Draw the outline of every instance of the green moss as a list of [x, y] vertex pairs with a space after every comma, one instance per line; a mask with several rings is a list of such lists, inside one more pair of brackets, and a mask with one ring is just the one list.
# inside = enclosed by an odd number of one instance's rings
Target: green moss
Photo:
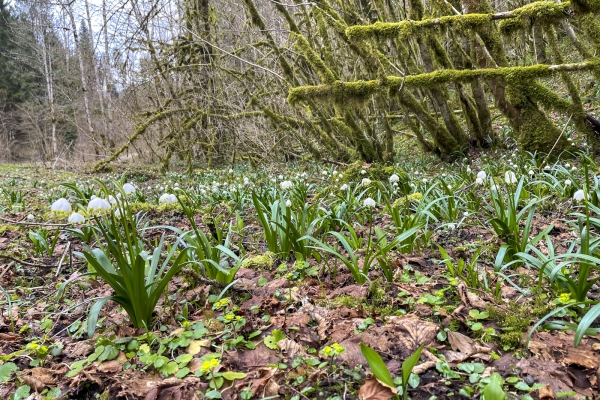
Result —
[[260, 269], [271, 270], [276, 259], [276, 255], [270, 251], [258, 256], [251, 257], [243, 261], [241, 268], [256, 269]]
[[7, 224], [0, 224], [0, 236], [7, 232], [17, 232], [20, 230], [19, 226], [15, 225]]
[[491, 15], [487, 14], [468, 14], [457, 16], [446, 16], [418, 21], [408, 20], [394, 23], [382, 22], [377, 22], [371, 25], [359, 25], [346, 28], [346, 34], [350, 40], [354, 41], [367, 39], [373, 36], [391, 38], [397, 38], [401, 40], [407, 40], [412, 36], [423, 35], [432, 28], [438, 29], [455, 28], [461, 31], [479, 30], [490, 26], [492, 19]]
[[500, 21], [498, 25], [499, 30], [504, 34], [511, 34], [520, 29], [529, 29], [533, 23], [544, 25], [556, 24], [566, 17], [566, 13], [570, 6], [570, 2], [556, 3], [552, 1], [537, 1], [514, 10], [510, 13], [515, 17]]
[[542, 295], [534, 295], [532, 301], [528, 304], [519, 303], [512, 301], [508, 304], [508, 310], [502, 309], [495, 306], [488, 307], [487, 310], [491, 320], [495, 321], [502, 329], [499, 333], [498, 338], [498, 342], [503, 346], [513, 349], [519, 348], [522, 344], [525, 333], [529, 331], [531, 323], [534, 319], [538, 319], [547, 314], [552, 309], [553, 305]]
[[302, 35], [292, 33], [291, 35], [295, 42], [295, 46], [298, 51], [302, 53], [308, 62], [317, 72], [321, 80], [325, 83], [333, 84], [337, 79], [335, 74], [329, 69], [321, 59], [319, 55], [315, 52], [310, 44], [306, 38]]
[[[368, 178], [375, 181], [388, 182], [389, 177], [394, 174], [398, 175], [400, 179], [398, 183], [399, 185], [407, 185], [409, 181], [408, 174], [402, 168], [394, 166], [389, 166], [382, 164], [373, 164], [367, 169], [363, 168], [363, 162], [357, 161], [349, 166], [343, 171], [344, 177], [344, 182], [352, 182], [354, 183], [359, 182], [364, 178]], [[360, 174], [363, 169], [365, 170], [365, 174]]]
[[332, 85], [302, 86], [290, 89], [288, 97], [289, 104], [295, 104], [302, 101], [315, 100], [324, 102], [332, 100], [339, 104], [360, 103], [365, 101], [379, 90], [387, 89], [391, 93], [397, 93], [400, 87], [429, 88], [436, 85], [450, 83], [469, 82], [477, 78], [488, 79], [494, 79], [514, 77], [519, 80], [530, 80], [550, 76], [556, 73], [576, 71], [587, 71], [600, 70], [600, 60], [592, 59], [584, 62], [557, 66], [551, 66], [543, 64], [528, 66], [523, 66], [466, 70], [438, 70], [428, 73], [409, 75], [405, 77], [388, 76], [383, 83], [379, 80], [348, 82], [336, 82]]
[[420, 202], [423, 198], [423, 195], [420, 193], [414, 193], [407, 196], [399, 198], [395, 201], [394, 202], [392, 206], [399, 209], [403, 209], [404, 208], [410, 204], [416, 204]]

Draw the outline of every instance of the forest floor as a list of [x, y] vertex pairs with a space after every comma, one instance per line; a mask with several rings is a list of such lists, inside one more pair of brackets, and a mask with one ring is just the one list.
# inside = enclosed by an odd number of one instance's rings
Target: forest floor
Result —
[[[408, 380], [409, 399], [480, 398], [485, 392], [486, 400], [506, 398], [598, 398], [600, 379], [600, 329], [592, 310], [598, 299], [596, 252], [599, 218], [595, 211], [598, 166], [590, 160], [588, 178], [579, 158], [562, 160], [546, 168], [527, 156], [504, 152], [448, 165], [428, 158], [403, 166], [409, 176], [398, 186], [369, 165], [359, 166], [360, 172], [330, 165], [275, 165], [260, 171], [196, 170], [193, 174], [173, 173], [162, 175], [153, 169], [124, 167], [116, 174], [93, 174], [48, 170], [32, 165], [0, 165], [0, 399], [271, 399], [388, 399], [403, 388], [402, 363], [423, 344], [424, 348]], [[139, 234], [150, 255], [164, 233], [170, 250], [176, 239], [173, 228], [186, 232], [194, 227], [180, 204], [160, 205], [163, 193], [194, 193], [194, 222], [215, 245], [224, 243], [240, 259], [232, 286], [206, 276], [200, 259], [188, 264], [171, 280], [157, 304], [149, 329], [134, 327], [126, 311], [112, 300], [103, 305], [93, 337], [88, 337], [88, 316], [95, 301], [114, 292], [98, 274], [82, 276], [92, 268], [79, 252], [98, 246], [102, 237], [85, 235], [84, 225], [65, 226], [67, 216], [49, 210], [57, 198], [65, 198], [94, 225], [86, 206], [92, 195], [107, 197], [94, 178], [106, 183], [119, 180], [133, 184], [138, 191], [128, 200], [131, 211], [146, 213]], [[299, 250], [271, 253], [250, 193], [259, 189], [272, 201], [289, 199], [295, 216], [287, 223], [301, 225], [300, 216], [311, 214], [316, 226], [323, 226], [303, 262]], [[376, 379], [361, 351], [361, 342], [379, 353], [395, 382], [391, 387]], [[419, 232], [375, 257], [382, 235], [391, 241], [412, 223]], [[588, 248], [582, 246], [580, 225], [587, 223], [591, 238]], [[281, 188], [287, 180], [306, 191], [292, 194]], [[351, 273], [348, 264], [366, 272], [363, 284]], [[583, 203], [572, 199], [579, 188], [587, 188]], [[345, 247], [329, 231], [343, 233], [350, 247]], [[229, 242], [214, 243], [220, 232], [229, 232]], [[507, 171], [513, 171], [519, 183], [505, 183]], [[582, 322], [581, 342], [575, 348], [575, 331]], [[475, 183], [477, 171], [487, 171], [482, 185]], [[499, 220], [507, 223], [507, 231], [498, 231]], [[339, 252], [339, 257], [322, 249], [326, 246]], [[509, 202], [520, 186], [516, 205]], [[504, 194], [501, 201], [494, 197], [494, 189]], [[365, 200], [368, 196], [377, 203], [371, 208]], [[74, 183], [79, 192], [60, 184]], [[506, 258], [497, 257], [509, 245]], [[285, 221], [270, 226], [276, 231]]]

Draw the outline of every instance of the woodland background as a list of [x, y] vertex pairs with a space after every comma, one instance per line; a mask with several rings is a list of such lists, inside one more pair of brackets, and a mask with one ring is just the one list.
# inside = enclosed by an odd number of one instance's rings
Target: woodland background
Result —
[[596, 119], [600, 72], [600, 43], [599, 0], [545, 1], [513, 0], [245, 0], [153, 0], [149, 1], [79, 0], [64, 1], [0, 0], [0, 162], [40, 161], [47, 164], [85, 162], [101, 169], [113, 162], [133, 159], [159, 164], [166, 170], [175, 159], [192, 168], [193, 163], [208, 165], [313, 158], [326, 158], [343, 162], [359, 159], [368, 162], [393, 162], [399, 142], [409, 140], [444, 159], [452, 159], [474, 148], [482, 148], [509, 141], [532, 153], [560, 152], [568, 148], [564, 129], [574, 131], [595, 148], [600, 125]]

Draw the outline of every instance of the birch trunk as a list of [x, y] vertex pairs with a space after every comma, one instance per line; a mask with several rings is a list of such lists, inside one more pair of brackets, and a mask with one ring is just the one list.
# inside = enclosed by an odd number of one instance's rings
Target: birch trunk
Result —
[[99, 155], [98, 145], [95, 136], [95, 131], [92, 122], [89, 100], [89, 94], [87, 80], [85, 76], [85, 68], [80, 42], [77, 31], [77, 27], [72, 6], [72, 3], [65, 3], [63, 6], [70, 20], [74, 43], [80, 69], [80, 76], [81, 80], [85, 112], [89, 135], [93, 142], [94, 148], [96, 155]]

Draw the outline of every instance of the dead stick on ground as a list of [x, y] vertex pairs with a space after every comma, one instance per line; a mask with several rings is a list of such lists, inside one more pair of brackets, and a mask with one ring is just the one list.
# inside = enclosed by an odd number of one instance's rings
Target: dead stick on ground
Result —
[[55, 277], [58, 277], [59, 273], [60, 273], [61, 267], [66, 255], [68, 252], [70, 248], [71, 244], [71, 242], [69, 241], [63, 253], [58, 265], [55, 275]]
[[45, 226], [62, 227], [66, 227], [70, 225], [68, 224], [62, 224], [42, 223], [30, 222], [20, 221], [16, 221], [0, 217], [0, 221], [8, 222], [8, 223], [21, 225], [38, 226]]
[[0, 255], [0, 258], [8, 259], [17, 263], [20, 263], [27, 266], [36, 267], [54, 267], [51, 265], [47, 265], [30, 263], [22, 260], [17, 259], [13, 257], [5, 255]]
[[11, 261], [4, 269], [0, 274], [0, 281], [2, 278], [5, 274], [15, 263], [14, 261]]

